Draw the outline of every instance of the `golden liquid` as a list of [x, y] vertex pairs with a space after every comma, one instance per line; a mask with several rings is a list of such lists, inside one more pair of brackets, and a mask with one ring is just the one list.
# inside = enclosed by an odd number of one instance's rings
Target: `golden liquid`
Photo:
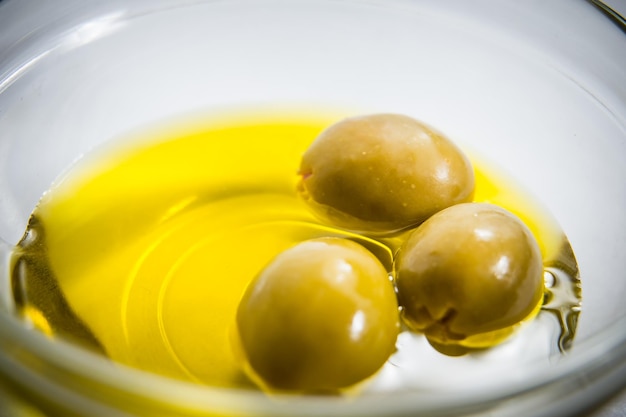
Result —
[[[194, 123], [145, 133], [95, 152], [82, 159], [44, 195], [35, 210], [25, 237], [16, 248], [13, 259], [13, 284], [15, 298], [25, 317], [51, 337], [68, 336], [120, 363], [170, 377], [217, 386], [250, 386], [234, 356], [230, 341], [236, 306], [249, 280], [277, 253], [305, 239], [330, 235], [347, 236], [361, 241], [389, 266], [399, 238], [377, 241], [325, 226], [312, 216], [294, 193], [301, 154], [323, 129], [338, 120], [334, 117], [247, 115], [213, 123]], [[564, 237], [556, 222], [523, 190], [473, 156], [476, 172], [476, 201], [489, 201], [513, 211], [524, 220], [538, 238], [547, 267], [562, 257]], [[565, 316], [572, 309], [555, 303]], [[571, 304], [577, 304], [580, 293], [576, 293]], [[576, 275], [575, 261], [570, 276]]]

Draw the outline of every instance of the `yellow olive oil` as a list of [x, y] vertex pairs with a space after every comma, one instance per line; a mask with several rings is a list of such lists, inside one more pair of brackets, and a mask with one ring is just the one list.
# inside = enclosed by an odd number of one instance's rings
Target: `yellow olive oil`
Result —
[[[327, 236], [343, 236], [359, 241], [375, 253], [389, 269], [402, 235], [384, 239], [369, 238], [333, 228], [316, 219], [295, 194], [301, 154], [323, 129], [338, 120], [333, 116], [242, 115], [216, 122], [194, 122], [136, 134], [88, 154], [57, 180], [34, 210], [24, 237], [14, 248], [12, 267], [14, 299], [24, 317], [51, 337], [67, 337], [119, 363], [169, 377], [222, 387], [252, 387], [239, 365], [230, 342], [237, 305], [249, 281], [278, 253], [306, 239]], [[580, 297], [575, 259], [557, 223], [532, 197], [491, 165], [470, 154], [475, 170], [477, 183], [475, 200], [496, 203], [520, 216], [539, 240], [549, 279], [548, 286], [557, 288], [559, 277], [562, 290], [546, 293], [545, 311], [557, 315], [562, 328], [558, 344], [564, 350], [573, 336]]]

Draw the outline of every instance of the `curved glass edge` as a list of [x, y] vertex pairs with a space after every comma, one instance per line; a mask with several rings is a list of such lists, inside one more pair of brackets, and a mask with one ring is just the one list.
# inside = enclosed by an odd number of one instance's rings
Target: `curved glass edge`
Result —
[[[4, 341], [15, 341], [14, 349], [22, 348], [36, 353], [50, 363], [72, 373], [82, 374], [85, 378], [95, 374], [100, 376], [106, 374], [105, 383], [119, 389], [120, 382], [129, 381], [123, 387], [138, 395], [154, 397], [179, 392], [182, 385], [185, 392], [181, 393], [179, 400], [188, 399], [191, 404], [199, 403], [198, 407], [207, 408], [213, 407], [214, 396], [205, 394], [214, 389], [202, 389], [198, 392], [197, 387], [190, 388], [181, 383], [165, 380], [155, 381], [154, 377], [119, 368], [112, 369], [102, 363], [92, 365], [94, 359], [88, 356], [82, 357], [88, 353], [72, 350], [70, 346], [48, 342], [39, 338], [32, 338], [30, 332], [18, 323], [16, 319], [2, 312], [0, 314], [0, 332]], [[579, 373], [590, 379], [602, 378], [601, 372], [611, 369], [622, 362], [626, 355], [626, 336], [623, 330], [624, 317], [602, 331], [603, 334], [613, 335], [602, 343], [596, 340], [591, 340], [579, 349], [585, 351], [571, 361], [564, 360], [561, 368], [553, 374], [546, 375], [545, 381], [538, 376], [541, 383], [499, 391], [487, 398], [469, 399], [466, 404], [482, 402], [494, 404], [505, 398], [516, 396], [515, 389], [520, 388], [524, 391], [535, 390], [552, 385], [564, 384], [559, 380]], [[449, 410], [456, 406], [449, 404], [445, 407], [448, 400], [426, 402], [419, 408], [408, 398], [411, 394], [401, 397], [396, 407], [408, 405], [426, 410], [442, 405]], [[0, 268], [7, 270], [8, 260], [5, 246], [10, 247], [4, 242], [0, 240]], [[9, 312], [11, 305], [10, 296], [0, 291], [0, 308]], [[265, 406], [255, 405], [255, 409], [275, 406], [253, 394], [248, 394], [252, 402], [261, 401]], [[301, 411], [298, 404], [307, 405], [308, 400], [294, 402], [293, 411]], [[221, 397], [226, 393], [219, 391], [215, 391]], [[200, 394], [209, 398], [204, 400], [198, 397]], [[318, 399], [311, 403], [319, 407]], [[3, 281], [1, 288], [9, 288]], [[358, 415], [362, 415], [365, 410], [361, 409]], [[76, 368], [76, 363], [81, 363], [80, 367]], [[67, 348], [71, 354], [64, 351]], [[237, 398], [242, 394], [237, 392]], [[80, 357], [78, 361], [72, 360]]]
[[622, 5], [620, 10], [618, 8], [619, 4], [616, 3], [612, 5], [608, 2], [604, 0], [589, 0], [601, 10], [609, 17], [626, 33], [626, 5]]
[[[212, 414], [234, 415], [241, 413], [284, 415], [359, 415], [422, 413], [445, 416], [477, 413], [500, 407], [554, 407], [554, 403], [565, 400], [582, 390], [591, 390], [597, 384], [608, 380], [615, 391], [626, 382], [626, 374], [618, 370], [626, 367], [626, 338], [621, 330], [625, 317], [612, 323], [605, 329], [615, 336], [598, 341], [592, 338], [581, 343], [578, 354], [564, 357], [553, 366], [535, 371], [526, 380], [531, 382], [499, 386], [497, 380], [483, 393], [470, 392], [466, 393], [408, 392], [373, 394], [356, 398], [302, 397], [285, 396], [267, 397], [262, 392], [200, 386], [153, 375], [110, 362], [99, 356], [62, 340], [51, 340], [42, 334], [30, 331], [17, 318], [0, 311], [0, 374], [13, 385], [37, 392], [48, 402], [59, 402], [59, 407], [78, 394], [85, 396], [81, 401], [71, 402], [72, 406], [106, 406], [125, 411], [140, 412], [135, 407], [141, 406], [141, 415], [151, 410], [155, 413], [174, 409], [179, 415]], [[596, 389], [593, 395], [586, 395], [587, 402], [600, 401], [612, 391]]]
[[46, 417], [43, 411], [31, 403], [28, 397], [21, 395], [6, 381], [0, 378], [0, 414], [7, 416], [32, 417]]
[[12, 313], [14, 310], [14, 304], [12, 295], [10, 293], [12, 287], [10, 270], [11, 254], [14, 246], [0, 238], [0, 271], [2, 271], [0, 274], [0, 312], [7, 313]]

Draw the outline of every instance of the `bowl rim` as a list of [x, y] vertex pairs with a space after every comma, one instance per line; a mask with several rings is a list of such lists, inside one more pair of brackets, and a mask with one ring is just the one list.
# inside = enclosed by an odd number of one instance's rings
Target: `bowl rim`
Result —
[[[594, 381], [601, 378], [604, 373], [623, 365], [626, 361], [626, 313], [620, 319], [608, 324], [587, 339], [576, 343], [575, 353], [565, 356], [554, 366], [535, 370], [529, 382], [518, 382], [503, 386], [494, 385], [492, 390], [481, 396], [471, 393], [466, 396], [458, 395], [452, 403], [449, 396], [430, 393], [428, 397], [415, 395], [409, 392], [384, 393], [384, 398], [374, 394], [350, 400], [350, 407], [346, 407], [346, 401], [342, 399], [322, 397], [304, 397], [280, 396], [270, 399], [264, 394], [254, 391], [208, 387], [200, 387], [191, 383], [160, 377], [120, 365], [111, 366], [110, 361], [62, 340], [51, 340], [42, 334], [31, 331], [10, 309], [0, 309], [0, 345], [7, 348], [0, 352], [0, 368], [9, 379], [21, 379], [11, 371], [18, 360], [18, 351], [22, 350], [42, 360], [39, 365], [50, 371], [52, 375], [78, 376], [85, 380], [91, 380], [97, 375], [99, 385], [111, 391], [120, 391], [158, 403], [171, 405], [184, 404], [186, 408], [196, 408], [207, 411], [253, 411], [278, 415], [319, 415], [336, 412], [348, 415], [373, 415], [381, 411], [403, 413], [425, 412], [444, 415], [461, 410], [484, 410], [495, 407], [505, 400], [546, 389], [562, 392], [567, 391], [577, 381]], [[17, 63], [25, 55], [12, 52], [15, 48], [7, 52], [5, 61], [0, 60], [0, 69], [3, 62], [9, 67], [15, 63], [12, 72], [0, 73], [0, 92], [18, 76], [25, 62]], [[386, 3], [381, 0], [343, 0], [342, 3], [359, 4], [373, 4], [383, 7], [405, 6], [408, 2], [403, 0]], [[41, 26], [20, 42], [37, 42], [40, 34], [45, 34], [49, 27]], [[203, 3], [197, 0], [181, 3], [181, 7]], [[33, 50], [29, 48], [28, 53], [33, 59]], [[154, 5], [152, 12], [162, 10]], [[621, 383], [626, 385], [626, 375]]]
[[[28, 373], [30, 365], [26, 360], [23, 365], [12, 368], [6, 364], [14, 363], [25, 352], [42, 361], [35, 364], [56, 383], [69, 382], [73, 378], [96, 383], [102, 392], [94, 391], [90, 385], [84, 386], [83, 395], [97, 394], [95, 399], [107, 404], [101, 393], [122, 392], [130, 398], [148, 400], [157, 407], [180, 407], [191, 410], [210, 412], [257, 412], [275, 415], [321, 415], [374, 416], [381, 412], [394, 414], [417, 413], [451, 415], [460, 410], [488, 410], [496, 408], [508, 400], [524, 398], [534, 393], [550, 390], [565, 396], [573, 387], [589, 385], [601, 378], [605, 373], [623, 366], [626, 355], [626, 337], [623, 331], [625, 318], [611, 323], [601, 331], [609, 335], [599, 343], [596, 335], [579, 342], [576, 355], [565, 355], [553, 366], [534, 369], [526, 380], [499, 386], [497, 380], [479, 395], [474, 392], [455, 393], [452, 401], [449, 393], [430, 392], [426, 395], [417, 395], [413, 391], [374, 393], [349, 399], [341, 397], [277, 395], [270, 397], [259, 391], [240, 388], [223, 388], [204, 386], [160, 376], [111, 362], [102, 356], [62, 339], [51, 339], [42, 333], [30, 331], [21, 320], [3, 310], [0, 314], [0, 343], [5, 349], [0, 351], [0, 370], [4, 370], [5, 375], [19, 383], [22, 379], [15, 371]], [[547, 405], [555, 399], [549, 396], [538, 399]], [[536, 404], [537, 398], [525, 399]], [[626, 375], [622, 375], [622, 383], [626, 383]]]

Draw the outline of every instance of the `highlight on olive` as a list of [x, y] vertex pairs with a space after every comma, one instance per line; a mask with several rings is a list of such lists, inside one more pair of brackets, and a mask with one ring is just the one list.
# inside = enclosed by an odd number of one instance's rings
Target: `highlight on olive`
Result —
[[245, 368], [249, 376], [262, 387], [272, 390], [311, 392], [335, 391], [354, 385], [376, 373], [394, 351], [399, 328], [399, 317], [396, 295], [387, 271], [373, 254], [357, 243], [348, 239], [329, 237], [305, 241], [277, 255], [258, 275], [247, 288], [238, 308], [236, 319], [239, 348], [244, 356]]
[[474, 347], [484, 347], [496, 343], [509, 334], [511, 327], [536, 312], [543, 298], [543, 265], [538, 243], [530, 231], [520, 219], [503, 208], [487, 203], [465, 203], [450, 207], [434, 215], [413, 231], [403, 245], [395, 262], [396, 285], [404, 323], [410, 328], [424, 333], [435, 347], [459, 345]]
[[408, 116], [396, 114], [374, 114], [348, 118], [329, 127], [318, 136], [303, 155], [299, 170], [300, 178], [298, 192], [314, 213], [331, 224], [355, 231], [378, 233], [389, 233], [419, 224], [435, 213], [452, 205], [472, 200], [474, 189], [474, 173], [470, 161], [450, 139], [426, 125]]

